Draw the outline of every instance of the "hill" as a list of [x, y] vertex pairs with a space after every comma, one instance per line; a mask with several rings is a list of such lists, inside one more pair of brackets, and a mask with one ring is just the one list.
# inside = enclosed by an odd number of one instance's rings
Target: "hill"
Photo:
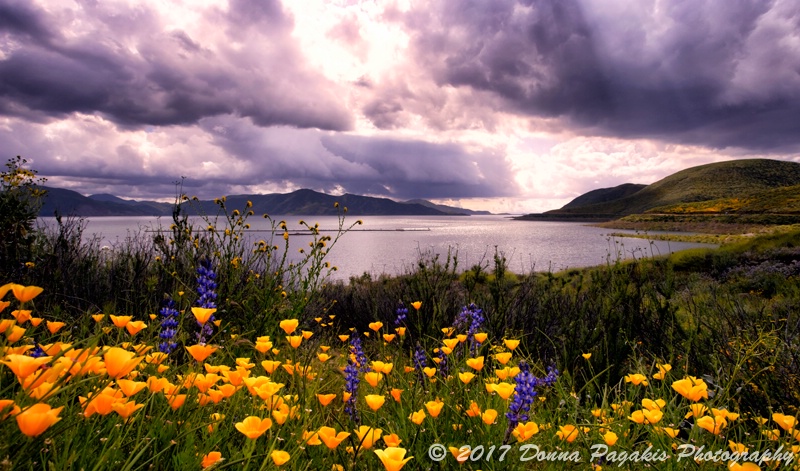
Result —
[[[348, 194], [337, 196], [330, 195], [306, 189], [302, 189], [286, 194], [246, 195], [234, 195], [226, 197], [226, 207], [233, 209], [243, 209], [249, 200], [253, 203], [252, 210], [259, 214], [288, 215], [336, 215], [339, 210], [333, 206], [335, 202], [348, 209], [348, 215], [356, 216], [377, 215], [419, 216], [424, 215], [440, 216], [445, 215], [465, 215], [473, 212], [466, 210], [455, 212], [458, 208], [436, 205], [425, 200], [417, 200], [413, 202], [399, 202], [386, 198], [379, 198]], [[87, 197], [74, 191], [50, 187], [42, 187], [48, 191], [39, 216], [52, 216], [57, 212], [63, 215], [85, 216], [171, 216], [173, 205], [168, 203], [128, 200], [109, 194], [100, 194]], [[220, 208], [212, 200], [199, 200], [184, 204], [185, 213], [192, 215], [205, 214], [214, 215]]]
[[753, 202], [760, 199], [759, 193], [779, 188], [800, 185], [800, 164], [791, 162], [766, 159], [748, 159], [709, 164], [682, 170], [659, 181], [631, 193], [636, 187], [631, 184], [622, 185], [618, 187], [593, 191], [580, 196], [560, 209], [537, 215], [527, 215], [519, 219], [602, 220], [609, 220], [656, 210], [661, 207], [668, 207], [721, 199], [749, 197]]

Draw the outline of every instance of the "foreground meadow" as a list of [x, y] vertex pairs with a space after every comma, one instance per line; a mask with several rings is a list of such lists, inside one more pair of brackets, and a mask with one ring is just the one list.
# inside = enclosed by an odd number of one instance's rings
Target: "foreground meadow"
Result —
[[509, 274], [501, 252], [488, 263], [459, 271], [457, 254], [421, 254], [417, 268], [399, 277], [357, 277], [345, 284], [329, 282], [325, 256], [355, 223], [345, 223], [346, 208], [342, 208], [338, 234], [321, 236], [314, 223], [299, 222], [310, 234], [300, 262], [287, 261], [291, 222], [274, 221], [272, 238], [252, 242], [247, 235], [250, 208], [229, 208], [221, 197], [218, 214], [209, 216], [204, 227], [191, 227], [177, 204], [173, 224], [153, 237], [135, 236], [109, 251], [85, 240], [79, 221], [64, 219], [54, 232], [16, 231], [4, 226], [0, 294], [0, 469], [476, 469], [775, 469], [795, 466], [794, 456], [800, 449], [797, 423], [800, 369], [798, 362], [800, 233], [792, 232], [750, 240], [716, 250], [697, 250], [665, 258], [621, 261], [611, 253], [606, 266], [560, 273]]

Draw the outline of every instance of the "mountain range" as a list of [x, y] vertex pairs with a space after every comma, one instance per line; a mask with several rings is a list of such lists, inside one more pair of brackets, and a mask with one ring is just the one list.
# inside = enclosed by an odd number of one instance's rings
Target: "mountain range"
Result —
[[658, 215], [715, 214], [763, 214], [800, 215], [800, 163], [767, 159], [745, 159], [697, 166], [680, 171], [649, 185], [627, 183], [615, 187], [593, 190], [578, 197], [559, 209], [537, 214], [529, 214], [516, 219], [591, 221], [607, 221], [640, 214]]
[[[306, 189], [302, 189], [286, 194], [272, 194], [232, 195], [225, 198], [226, 208], [243, 210], [249, 200], [252, 204], [252, 210], [258, 214], [291, 215], [336, 215], [339, 209], [335, 207], [335, 203], [348, 208], [348, 215], [356, 216], [377, 215], [417, 216], [422, 215], [442, 216], [447, 215], [461, 216], [481, 214], [491, 214], [486, 211], [475, 211], [467, 209], [435, 204], [426, 200], [415, 200], [399, 202], [390, 199], [348, 194], [335, 196]], [[174, 204], [151, 201], [128, 200], [109, 194], [99, 194], [86, 196], [71, 190], [49, 187], [41, 187], [47, 190], [39, 216], [68, 215], [87, 217], [94, 216], [171, 216]], [[182, 204], [182, 208], [188, 215], [215, 214], [220, 207], [213, 200], [193, 200]]]

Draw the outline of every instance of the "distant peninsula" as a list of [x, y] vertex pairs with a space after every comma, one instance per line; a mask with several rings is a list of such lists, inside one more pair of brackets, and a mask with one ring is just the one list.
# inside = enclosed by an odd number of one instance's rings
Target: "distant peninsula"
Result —
[[597, 189], [579, 196], [561, 208], [543, 213], [520, 216], [516, 220], [567, 221], [601, 223], [605, 227], [625, 229], [688, 231], [695, 230], [708, 231], [716, 226], [746, 225], [787, 225], [800, 223], [800, 163], [767, 159], [743, 159], [696, 166], [675, 173], [650, 185], [628, 183], [611, 188]]
[[[282, 194], [277, 193], [269, 194], [234, 195], [226, 196], [226, 206], [232, 209], [243, 209], [248, 201], [252, 202], [252, 210], [258, 214], [293, 215], [336, 215], [339, 210], [333, 204], [338, 202], [341, 207], [347, 207], [349, 215], [356, 216], [379, 215], [410, 216], [463, 216], [492, 214], [486, 211], [478, 211], [436, 204], [426, 200], [395, 201], [390, 199], [348, 194], [336, 196], [318, 192], [308, 189], [301, 189], [290, 193]], [[39, 216], [45, 217], [57, 215], [87, 217], [110, 216], [171, 216], [175, 204], [152, 201], [127, 200], [110, 194], [102, 194], [86, 196], [72, 190], [50, 187], [41, 187], [47, 191]], [[194, 200], [182, 203], [182, 210], [189, 215], [216, 214], [219, 208], [213, 200]]]

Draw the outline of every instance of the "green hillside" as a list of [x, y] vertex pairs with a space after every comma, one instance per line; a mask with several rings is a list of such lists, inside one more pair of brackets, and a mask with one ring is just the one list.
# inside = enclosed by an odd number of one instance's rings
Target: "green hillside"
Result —
[[[577, 198], [560, 209], [546, 212], [540, 216], [572, 218], [593, 216], [599, 218], [614, 219], [628, 215], [644, 213], [659, 207], [675, 207], [689, 203], [735, 198], [749, 198], [754, 206], [759, 199], [758, 193], [782, 187], [800, 185], [800, 164], [791, 162], [765, 159], [747, 159], [703, 165], [683, 170], [645, 187], [637, 192], [622, 197], [601, 202], [592, 202], [594, 198], [586, 198], [591, 192]], [[768, 201], [764, 200], [761, 207], [771, 207], [773, 197], [781, 199], [777, 192]], [[791, 190], [787, 190], [786, 195], [792, 194]], [[579, 204], [586, 200], [590, 204]]]

